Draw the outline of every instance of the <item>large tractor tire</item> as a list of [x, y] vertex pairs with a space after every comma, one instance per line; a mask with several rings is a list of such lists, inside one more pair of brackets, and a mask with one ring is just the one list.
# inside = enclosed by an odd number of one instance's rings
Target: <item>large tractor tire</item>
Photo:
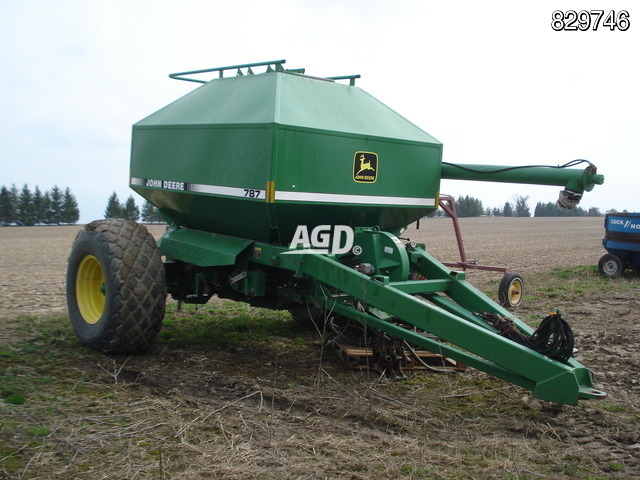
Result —
[[132, 221], [121, 219], [109, 219], [91, 222], [76, 236], [68, 262], [67, 275], [67, 299], [70, 318], [74, 332], [84, 345], [109, 354], [132, 354], [145, 352], [151, 347], [160, 329], [165, 312], [166, 290], [164, 266], [154, 239], [145, 227]]

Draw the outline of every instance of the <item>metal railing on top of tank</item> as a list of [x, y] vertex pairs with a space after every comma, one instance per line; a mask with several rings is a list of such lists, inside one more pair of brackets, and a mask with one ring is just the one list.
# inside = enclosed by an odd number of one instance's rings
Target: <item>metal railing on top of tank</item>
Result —
[[[187, 78], [183, 76], [214, 72], [219, 72], [219, 78], [224, 78], [224, 72], [230, 70], [236, 70], [236, 76], [251, 75], [255, 74], [251, 68], [266, 66], [267, 68], [266, 72], [271, 72], [275, 71], [284, 72], [285, 70], [282, 66], [287, 61], [283, 59], [273, 61], [245, 64], [197, 70], [175, 73], [169, 74], [169, 78], [199, 83], [207, 83], [206, 80]], [[286, 70], [296, 73], [304, 73], [305, 69], [296, 69], [294, 70]], [[247, 69], [245, 74], [242, 69]]]
[[[272, 61], [262, 62], [221, 67], [173, 73], [169, 74], [169, 78], [198, 83], [206, 83], [209, 81], [200, 79], [188, 78], [184, 76], [215, 72], [219, 72], [219, 78], [224, 78], [224, 71], [236, 70], [236, 76], [254, 75], [252, 68], [267, 66], [265, 73], [272, 72], [285, 72], [302, 74], [306, 73], [304, 68], [296, 69], [284, 69], [282, 65], [287, 62], [285, 59]], [[341, 80], [349, 80], [350, 87], [355, 85], [355, 80], [361, 75], [349, 75], [345, 76], [325, 77], [325, 79], [334, 81]], [[246, 72], [242, 71], [246, 68]]]

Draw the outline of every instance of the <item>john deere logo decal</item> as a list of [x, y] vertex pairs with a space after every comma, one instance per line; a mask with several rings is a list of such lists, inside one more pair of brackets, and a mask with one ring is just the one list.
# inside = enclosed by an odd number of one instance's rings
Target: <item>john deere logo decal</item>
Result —
[[354, 159], [353, 178], [355, 182], [364, 183], [373, 183], [377, 180], [378, 164], [378, 158], [377, 154], [369, 152], [356, 152]]

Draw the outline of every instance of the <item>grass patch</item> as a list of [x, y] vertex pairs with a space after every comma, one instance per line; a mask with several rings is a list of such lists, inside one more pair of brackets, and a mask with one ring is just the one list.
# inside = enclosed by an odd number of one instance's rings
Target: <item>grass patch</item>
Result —
[[50, 434], [51, 432], [49, 428], [48, 427], [36, 426], [31, 426], [27, 428], [27, 433], [34, 436], [46, 436]]
[[600, 403], [599, 406], [604, 410], [611, 413], [622, 412], [627, 410], [627, 407], [620, 405], [608, 403]]
[[[615, 295], [620, 292], [635, 291], [640, 291], [640, 277], [639, 273], [628, 271], [624, 277], [615, 279], [604, 277], [599, 274], [597, 266], [589, 265], [570, 268], [555, 268], [548, 272], [542, 273], [536, 273], [524, 276], [525, 287], [524, 292], [525, 296], [522, 306], [514, 309], [514, 313], [519, 313], [529, 305], [544, 302], [552, 301], [572, 303], [582, 302], [586, 298], [592, 295], [610, 294]], [[479, 288], [486, 295], [497, 302], [497, 286], [502, 278], [494, 278], [481, 280], [477, 286], [473, 278], [469, 281]]]
[[309, 332], [293, 321], [288, 311], [277, 311], [255, 308], [239, 302], [223, 302], [204, 305], [183, 305], [181, 310], [177, 310], [177, 304], [173, 303], [169, 304], [159, 337], [159, 342], [182, 344], [209, 345], [224, 348], [247, 348], [270, 345], [282, 338], [298, 343], [308, 341]]
[[14, 405], [21, 405], [25, 403], [26, 401], [26, 396], [22, 394], [18, 393], [12, 393], [7, 395], [4, 399], [5, 403], [11, 404]]
[[530, 302], [544, 302], [551, 300], [560, 302], [575, 303], [582, 302], [585, 298], [595, 295], [609, 294], [614, 295], [623, 291], [635, 291], [640, 290], [640, 277], [631, 275], [620, 279], [612, 279], [600, 276], [596, 266], [577, 266], [572, 268], [555, 268], [548, 273], [532, 275], [525, 279], [525, 298], [523, 306]]
[[434, 471], [433, 467], [423, 467], [411, 465], [403, 465], [401, 468], [401, 472], [406, 475], [410, 479], [426, 479], [433, 478]]

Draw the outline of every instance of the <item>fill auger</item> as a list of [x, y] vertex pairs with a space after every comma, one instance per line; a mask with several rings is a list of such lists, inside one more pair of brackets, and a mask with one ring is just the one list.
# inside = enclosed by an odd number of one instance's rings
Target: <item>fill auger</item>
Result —
[[[536, 398], [567, 403], [606, 395], [593, 387], [593, 373], [573, 358], [573, 336], [559, 313], [549, 314], [537, 332], [469, 284], [464, 273], [449, 269], [430, 255], [427, 246], [398, 238], [408, 225], [437, 209], [441, 178], [563, 186], [558, 203], [569, 208], [604, 178], [591, 163], [577, 160], [561, 167], [462, 165], [442, 162], [442, 144], [355, 85], [356, 76], [320, 78], [305, 75], [302, 69], [286, 70], [283, 60], [171, 74], [173, 78], [202, 83], [197, 89], [133, 125], [130, 180], [131, 188], [157, 206], [169, 225], [157, 245], [143, 226], [117, 219], [94, 221], [78, 234], [69, 259], [67, 289], [71, 322], [82, 343], [108, 353], [133, 353], [149, 349], [163, 320], [166, 293], [184, 303], [205, 303], [214, 295], [275, 309], [285, 309], [338, 325], [353, 322], [372, 330], [393, 343], [380, 349], [394, 375], [413, 348], [424, 349], [486, 372], [532, 391]], [[198, 79], [198, 75], [215, 74], [214, 80]], [[584, 163], [585, 169], [568, 168]]]

